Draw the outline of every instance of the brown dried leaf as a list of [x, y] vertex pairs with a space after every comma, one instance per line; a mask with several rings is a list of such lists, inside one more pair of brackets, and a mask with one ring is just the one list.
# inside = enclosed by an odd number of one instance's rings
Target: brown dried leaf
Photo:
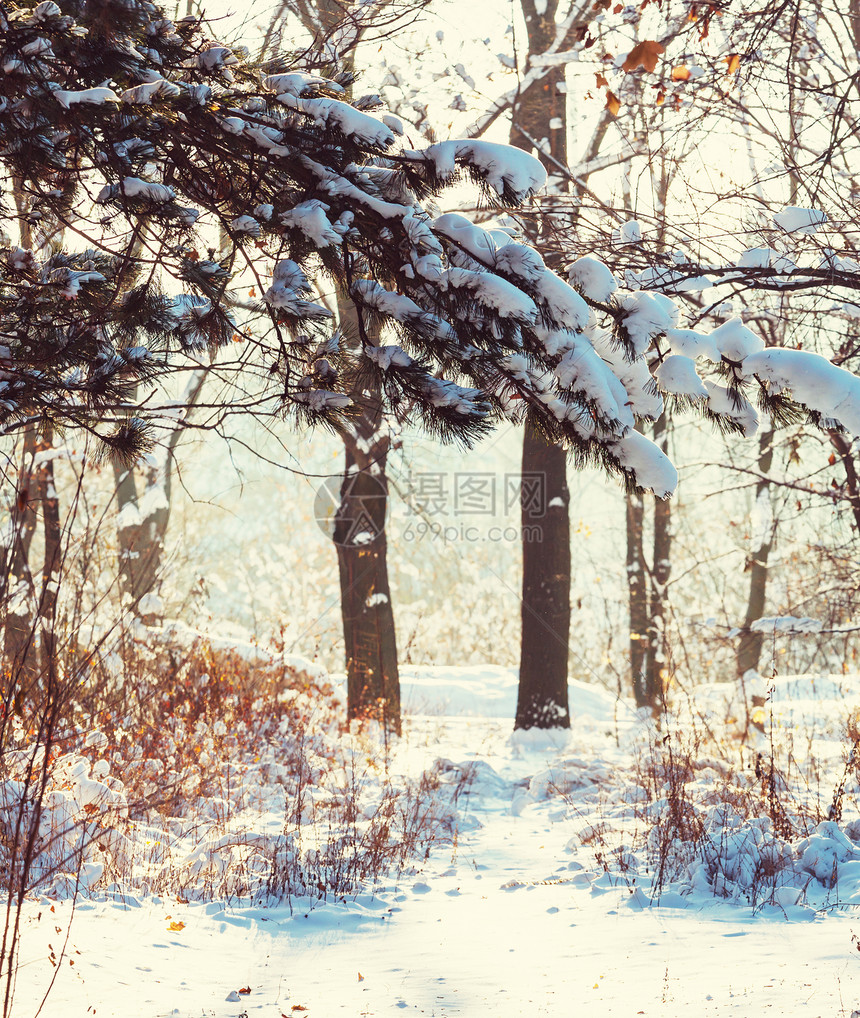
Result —
[[724, 58], [724, 59], [727, 64], [727, 75], [731, 75], [737, 73], [739, 69], [741, 61], [741, 58], [739, 54], [731, 54], [731, 55]]
[[622, 66], [623, 71], [632, 71], [641, 65], [646, 71], [653, 72], [656, 68], [658, 60], [664, 51], [664, 45], [654, 40], [642, 40], [628, 54]]

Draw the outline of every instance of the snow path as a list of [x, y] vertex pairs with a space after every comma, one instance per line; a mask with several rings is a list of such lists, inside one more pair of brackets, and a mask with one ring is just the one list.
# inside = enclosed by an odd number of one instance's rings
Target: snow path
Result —
[[[627, 887], [589, 887], [580, 867], [564, 849], [578, 825], [558, 797], [530, 804], [517, 816], [510, 809], [526, 777], [546, 767], [552, 753], [513, 751], [503, 744], [509, 722], [433, 718], [424, 724], [423, 753], [490, 762], [459, 806], [466, 823], [455, 847], [439, 847], [419, 874], [406, 875], [347, 905], [326, 905], [291, 917], [287, 908], [241, 908], [151, 900], [131, 909], [107, 902], [79, 903], [72, 925], [67, 953], [44, 1015], [196, 1018], [374, 1016], [421, 1014], [438, 1018], [593, 1015], [758, 1015], [848, 1016], [860, 1003], [860, 957], [851, 939], [860, 921], [850, 910], [826, 917], [806, 909], [801, 920], [787, 921], [782, 910], [766, 907], [758, 913], [714, 900], [705, 908], [637, 908]], [[42, 901], [28, 918], [14, 1014], [32, 1015], [51, 975], [47, 944], [58, 948], [69, 922], [71, 903]], [[613, 747], [596, 726], [578, 734], [602, 744], [603, 759], [611, 764]], [[228, 1002], [229, 992], [246, 987], [252, 992]], [[417, 752], [414, 766], [427, 765]]]
[[[624, 901], [628, 891], [597, 894], [566, 884], [540, 882], [570, 877], [566, 864], [559, 867], [565, 833], [541, 815], [514, 818], [499, 812], [460, 844], [455, 865], [442, 868], [439, 858], [422, 875], [402, 881], [403, 892], [348, 909], [325, 907], [290, 919], [282, 909], [225, 911], [219, 906], [162, 905], [126, 910], [103, 904], [78, 906], [70, 941], [75, 968], [64, 965], [46, 1014], [83, 1015], [91, 1007], [101, 1016], [253, 1016], [303, 1015], [293, 1006], [307, 1007], [309, 1015], [402, 1015], [466, 1016], [683, 1014], [691, 1008], [704, 1015], [750, 1015], [764, 1008], [777, 1015], [846, 1016], [858, 1002], [858, 959], [850, 938], [860, 922], [840, 917], [808, 923], [786, 923], [780, 913], [754, 918], [734, 907], [709, 908], [707, 915], [662, 907], [635, 912]], [[31, 1013], [35, 990], [50, 971], [43, 952], [19, 977], [18, 1014]], [[65, 902], [37, 925], [42, 938], [55, 923], [65, 928], [70, 907]], [[253, 990], [236, 1004], [224, 1000], [230, 990], [248, 986]], [[167, 932], [170, 921], [186, 923], [180, 933]]]

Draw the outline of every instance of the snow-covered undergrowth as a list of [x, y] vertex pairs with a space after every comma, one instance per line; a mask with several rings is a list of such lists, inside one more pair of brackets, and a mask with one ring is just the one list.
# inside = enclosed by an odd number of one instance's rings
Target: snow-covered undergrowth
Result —
[[857, 738], [855, 677], [804, 676], [773, 680], [763, 707], [749, 709], [734, 684], [710, 684], [676, 704], [655, 725], [643, 719], [606, 731], [606, 744], [589, 754], [559, 755], [550, 766], [533, 775], [514, 801], [515, 813], [542, 803], [563, 803], [561, 818], [575, 829], [567, 845], [580, 884], [598, 890], [625, 887], [632, 907], [702, 905], [715, 898], [758, 907], [821, 909], [860, 905], [860, 759], [856, 759]]
[[[749, 711], [734, 684], [700, 686], [655, 725], [601, 686], [570, 682], [573, 730], [564, 738], [534, 732], [510, 736], [517, 676], [500, 667], [402, 668], [403, 702], [421, 708], [404, 716], [403, 736], [386, 745], [377, 732], [351, 733], [342, 729], [343, 705], [326, 688], [325, 675], [254, 647], [203, 642], [186, 631], [175, 634], [177, 674], [155, 681], [149, 728], [130, 731], [103, 713], [97, 726], [69, 733], [49, 762], [48, 801], [15, 959], [16, 1007], [33, 1014], [50, 982], [54, 1011], [126, 1016], [131, 979], [139, 1014], [236, 1018], [241, 1012], [399, 1015], [409, 1005], [436, 1014], [555, 1014], [575, 990], [588, 1014], [640, 1011], [683, 1014], [709, 991], [703, 1014], [728, 1014], [760, 1003], [763, 970], [787, 1015], [815, 991], [820, 1014], [850, 1013], [848, 980], [858, 963], [852, 920], [860, 903], [860, 786], [854, 760], [856, 677], [803, 676], [775, 680], [763, 707]], [[8, 874], [16, 805], [32, 740], [20, 725], [17, 748], [6, 753], [2, 848]], [[134, 970], [129, 967], [129, 938], [134, 937]]]
[[405, 738], [387, 743], [373, 730], [347, 732], [342, 724], [343, 704], [318, 666], [249, 644], [208, 639], [176, 626], [145, 654], [151, 682], [88, 720], [60, 730], [47, 760], [30, 727], [16, 719], [4, 760], [0, 799], [6, 873], [20, 872], [27, 830], [37, 833], [26, 889], [58, 898], [79, 897], [126, 901], [167, 894], [184, 901], [295, 902], [305, 912], [318, 901], [365, 898], [416, 874], [436, 844], [453, 856], [490, 813], [506, 814], [514, 827], [540, 814], [562, 835], [564, 880], [591, 893], [623, 889], [631, 906], [702, 904], [719, 898], [747, 906], [814, 909], [860, 904], [860, 825], [856, 711], [850, 679], [806, 676], [774, 681], [764, 706], [751, 710], [733, 684], [701, 686], [655, 723], [600, 687], [571, 682], [574, 729], [561, 740], [531, 733], [446, 750], [446, 726], [481, 709], [497, 717], [512, 709], [517, 677], [507, 668], [414, 668], [403, 674], [403, 702], [420, 708], [429, 735], [408, 718]]
[[[321, 669], [312, 663], [241, 642], [212, 640], [179, 625], [163, 631], [157, 643], [136, 649], [134, 687], [120, 682], [109, 694], [80, 690], [57, 726], [46, 754], [44, 716], [24, 712], [8, 725], [0, 785], [0, 863], [14, 886], [56, 897], [108, 898], [126, 902], [146, 896], [170, 894], [186, 900], [263, 899], [300, 900], [301, 907], [358, 893], [392, 870], [402, 870], [440, 838], [451, 839], [457, 789], [442, 786], [432, 772], [409, 780], [390, 771], [388, 754], [369, 732], [343, 730], [343, 707]], [[129, 669], [128, 657], [112, 667]]]

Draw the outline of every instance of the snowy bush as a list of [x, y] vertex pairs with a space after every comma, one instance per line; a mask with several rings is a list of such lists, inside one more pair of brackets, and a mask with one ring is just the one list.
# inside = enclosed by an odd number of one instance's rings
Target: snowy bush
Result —
[[[8, 875], [16, 828], [37, 831], [26, 888], [57, 896], [175, 894], [191, 899], [270, 896], [307, 901], [351, 895], [422, 858], [435, 841], [453, 837], [460, 783], [442, 782], [434, 772], [415, 783], [389, 775], [373, 744], [343, 733], [338, 720], [341, 709], [319, 667], [252, 644], [208, 639], [176, 626], [185, 644], [179, 658], [167, 630], [148, 636], [149, 685], [126, 698], [106, 698], [97, 714], [86, 716], [80, 703], [73, 704], [39, 782], [46, 754], [19, 725], [16, 747], [1, 756], [0, 827], [7, 834], [1, 846]], [[136, 672], [141, 662], [132, 660], [126, 664]]]
[[794, 853], [788, 843], [774, 835], [770, 817], [742, 817], [728, 803], [708, 810], [704, 818], [704, 834], [697, 853], [699, 860], [689, 866], [688, 879], [692, 889], [710, 889], [715, 895], [749, 901], [754, 904], [771, 899], [776, 888], [793, 883], [796, 877], [793, 867]]

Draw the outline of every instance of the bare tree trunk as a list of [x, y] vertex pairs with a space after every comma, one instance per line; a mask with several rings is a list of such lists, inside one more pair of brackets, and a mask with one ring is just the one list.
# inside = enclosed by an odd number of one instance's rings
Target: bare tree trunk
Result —
[[12, 510], [4, 581], [6, 585], [4, 640], [4, 656], [12, 674], [20, 677], [21, 684], [26, 687], [36, 678], [38, 671], [34, 644], [35, 598], [35, 586], [29, 563], [29, 551], [37, 524], [36, 514], [37, 482], [34, 469], [37, 441], [35, 426], [25, 428], [18, 475], [15, 505]]
[[[164, 547], [171, 510], [172, 475], [175, 452], [183, 433], [183, 428], [177, 425], [169, 435], [161, 464], [148, 466], [142, 481], [142, 494], [138, 496], [138, 481], [133, 468], [116, 462], [114, 469], [119, 517], [117, 532], [120, 561], [120, 584], [131, 609], [147, 625], [157, 625], [161, 620], [161, 613], [151, 610], [139, 613], [139, 605], [144, 596], [156, 591], [160, 582]], [[189, 411], [199, 399], [206, 379], [206, 367], [192, 373], [182, 400]], [[154, 506], [147, 511], [147, 496], [154, 492]], [[148, 514], [141, 519], [140, 507]]]
[[[348, 685], [348, 718], [353, 719], [371, 718], [382, 722], [386, 731], [399, 735], [401, 731], [400, 692], [395, 623], [387, 566], [386, 520], [389, 492], [386, 470], [390, 441], [389, 433], [380, 430], [382, 419], [373, 394], [365, 393], [355, 399], [364, 403], [365, 410], [349, 430], [344, 432], [345, 466], [333, 538], [337, 547], [341, 593], [341, 606]], [[341, 292], [338, 296], [339, 322], [343, 334], [354, 344], [362, 343], [362, 334], [372, 343], [379, 338], [358, 321], [359, 311], [347, 294]]]
[[[526, 427], [523, 441], [521, 510], [523, 544], [522, 632], [516, 728], [569, 728], [568, 675], [571, 563], [566, 450], [550, 444], [532, 428]], [[531, 152], [534, 139], [544, 139], [547, 153], [538, 153], [551, 173], [559, 171], [553, 160], [567, 166], [567, 122], [564, 66], [553, 68], [523, 91], [514, 104], [510, 143]], [[544, 4], [539, 14], [535, 0], [521, 0], [528, 38], [529, 54], [544, 53], [556, 36], [557, 0]], [[544, 491], [544, 505], [536, 508], [533, 497], [536, 482]], [[539, 226], [531, 230], [530, 242], [540, 246]]]
[[650, 706], [646, 683], [646, 671], [648, 628], [648, 604], [647, 567], [644, 551], [644, 497], [639, 493], [630, 493], [626, 499], [626, 527], [627, 547], [626, 564], [629, 612], [629, 651], [633, 691], [637, 707]]
[[[671, 531], [672, 509], [670, 500], [655, 499], [652, 567], [650, 571], [647, 629], [647, 658], [645, 672], [645, 695], [648, 705], [656, 712], [662, 705], [668, 659], [668, 643], [666, 629], [667, 603], [667, 590], [671, 569]], [[665, 454], [668, 449], [668, 421], [665, 414], [654, 424], [653, 439]]]
[[860, 53], [860, 0], [850, 0], [849, 5], [849, 18], [851, 25], [854, 43], [855, 52]]
[[[10, 541], [6, 557], [5, 589], [6, 613], [4, 632], [4, 655], [13, 675], [19, 676], [22, 686], [28, 686], [38, 676], [39, 664], [35, 645], [37, 606], [35, 584], [29, 562], [30, 549], [37, 525], [36, 507], [38, 503], [38, 470], [33, 466], [38, 447], [36, 424], [30, 424], [24, 429], [23, 444], [16, 493], [9, 534]], [[22, 245], [40, 255], [49, 255], [51, 242], [59, 231], [58, 224], [49, 220], [39, 220], [38, 229], [31, 226], [29, 201], [19, 178], [12, 179], [12, 190], [17, 212]]]
[[[120, 515], [117, 533], [120, 556], [120, 575], [121, 587], [132, 611], [148, 625], [158, 624], [159, 613], [138, 611], [141, 600], [156, 589], [159, 580], [166, 532], [170, 514], [170, 477], [172, 456], [162, 468], [150, 466], [144, 476], [140, 499], [133, 468], [115, 463], [117, 500]], [[134, 516], [129, 520], [123, 518], [123, 509], [132, 514], [128, 507], [145, 506], [147, 492], [163, 487], [163, 499], [159, 500], [157, 507], [141, 519]]]
[[524, 434], [521, 509], [523, 545], [523, 579], [521, 660], [515, 728], [569, 728], [568, 673], [571, 562], [569, 512], [569, 492], [566, 481], [566, 451], [559, 446], [550, 444], [528, 424]]
[[127, 523], [124, 514], [129, 506], [137, 507], [138, 501], [137, 486], [133, 466], [114, 462], [115, 489], [119, 514], [117, 532], [121, 589], [133, 605], [136, 601], [138, 571], [134, 561], [139, 555], [138, 525]]
[[860, 478], [858, 478], [857, 466], [852, 453], [852, 445], [843, 434], [831, 428], [828, 433], [831, 444], [842, 464], [845, 474], [845, 485], [856, 531], [860, 537]]
[[[750, 670], [758, 671], [764, 633], [750, 631], [750, 625], [762, 616], [765, 608], [768, 577], [768, 559], [773, 546], [775, 531], [774, 523], [765, 520], [760, 521], [761, 528], [759, 546], [752, 548], [747, 564], [750, 580], [746, 613], [736, 659], [736, 672], [740, 679]], [[760, 474], [769, 475], [773, 460], [773, 432], [765, 432], [760, 435], [759, 444], [758, 470]], [[755, 488], [756, 506], [763, 513], [765, 505], [769, 506], [769, 481], [759, 480]]]
[[[46, 682], [52, 685], [56, 676], [56, 617], [62, 560], [62, 530], [58, 495], [55, 484], [54, 457], [49, 455], [40, 462], [36, 472], [38, 487], [38, 497], [43, 519], [44, 541], [44, 560], [41, 589], [38, 606], [42, 672]], [[47, 425], [38, 446], [38, 451], [48, 453], [53, 449], [53, 426]]]
[[[337, 550], [341, 591], [341, 605], [348, 684], [348, 715], [349, 719], [374, 718], [382, 722], [388, 732], [401, 734], [399, 674], [394, 617], [387, 568], [386, 518], [388, 503], [388, 484], [386, 473], [389, 436], [380, 431], [381, 417], [373, 408], [366, 410], [354, 425], [354, 433], [344, 433], [345, 465], [333, 535]], [[263, 45], [264, 54], [277, 35], [284, 10], [291, 10], [318, 42], [337, 38], [340, 71], [351, 73], [355, 70], [355, 48], [369, 22], [352, 16], [341, 0], [287, 0], [272, 18]], [[340, 288], [337, 295], [339, 327], [346, 340], [359, 347], [362, 341], [357, 309], [348, 294]], [[356, 403], [367, 402], [363, 394], [353, 394]]]
[[387, 731], [400, 735], [401, 727], [399, 676], [395, 630], [387, 567], [387, 541], [385, 528], [388, 494], [388, 485], [385, 469], [389, 443], [387, 435], [380, 434], [375, 413], [367, 412], [356, 422], [354, 432], [345, 436], [346, 462], [333, 536], [337, 549], [341, 590], [341, 604], [348, 684], [348, 718], [353, 719], [373, 719], [382, 723]]

